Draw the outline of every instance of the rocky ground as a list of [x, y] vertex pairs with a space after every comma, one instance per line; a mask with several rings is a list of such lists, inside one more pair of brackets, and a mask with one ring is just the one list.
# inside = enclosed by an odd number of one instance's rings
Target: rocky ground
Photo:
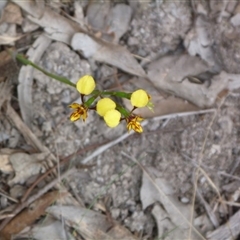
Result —
[[[94, 77], [99, 88], [132, 91], [137, 88], [144, 88], [151, 94], [155, 105], [153, 114], [147, 108], [140, 113], [145, 118], [143, 134], [128, 134], [124, 122], [111, 130], [95, 112], [90, 112], [86, 122], [68, 120], [71, 112], [68, 105], [81, 99], [76, 89], [56, 81], [37, 70], [28, 69], [6, 57], [0, 63], [1, 101], [2, 113], [0, 117], [0, 186], [1, 206], [0, 219], [3, 223], [33, 183], [52, 166], [57, 165], [55, 173], [44, 178], [32, 191], [30, 197], [71, 168], [77, 169], [63, 181], [64, 189], [54, 184], [47, 192], [56, 188], [69, 193], [68, 200], [59, 198], [55, 206], [39, 210], [40, 214], [29, 224], [23, 216], [24, 227], [15, 233], [11, 226], [0, 235], [5, 240], [11, 235], [32, 237], [40, 240], [47, 237], [37, 233], [52, 227], [52, 239], [95, 239], [238, 239], [240, 232], [236, 226], [239, 221], [240, 171], [239, 162], [239, 126], [240, 122], [239, 105], [239, 50], [238, 45], [240, 6], [237, 1], [145, 1], [105, 2], [59, 1], [31, 4], [12, 1], [2, 8], [2, 20], [0, 26], [0, 48], [3, 54], [5, 47], [12, 46], [47, 71], [68, 78], [74, 83], [83, 75], [89, 74]], [[94, 216], [79, 212], [79, 217], [87, 226], [81, 227], [78, 220], [73, 220], [76, 214], [65, 213], [65, 206], [73, 206], [76, 213], [80, 208], [89, 209], [101, 220], [96, 221]], [[23, 154], [21, 162], [27, 170], [19, 169], [13, 156], [17, 152]], [[58, 162], [69, 157], [68, 165], [58, 166]], [[206, 78], [197, 75], [207, 71], [212, 71]], [[62, 233], [53, 233], [59, 222]], [[76, 35], [79, 25], [83, 33]], [[109, 228], [100, 226], [104, 220]], [[160, 75], [151, 78], [153, 71]], [[181, 82], [183, 76], [189, 78]], [[33, 16], [31, 10], [37, 10]], [[128, 103], [119, 101], [128, 107]], [[191, 60], [183, 60], [182, 56]], [[20, 160], [20, 155], [14, 157]]]

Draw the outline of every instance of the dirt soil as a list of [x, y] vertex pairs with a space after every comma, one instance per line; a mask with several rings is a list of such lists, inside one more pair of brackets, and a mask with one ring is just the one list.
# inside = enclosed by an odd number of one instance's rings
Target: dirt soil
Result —
[[[141, 168], [123, 154], [125, 153], [137, 159], [145, 168], [152, 167], [158, 172], [158, 176], [166, 181], [173, 189], [173, 196], [186, 206], [191, 205], [194, 198], [194, 187], [197, 182], [197, 187], [203, 198], [214, 211], [220, 225], [225, 223], [238, 209], [231, 206], [224, 207], [220, 201], [218, 193], [227, 201], [232, 201], [232, 196], [240, 187], [240, 160], [239, 156], [240, 150], [239, 128], [240, 124], [240, 91], [236, 90], [229, 93], [212, 107], [218, 111], [209, 113], [185, 116], [169, 117], [163, 120], [149, 119], [142, 134], [135, 133], [105, 151], [87, 162], [88, 168], [82, 168], [82, 162], [92, 151], [78, 155], [71, 159], [71, 164], [78, 166], [78, 171], [68, 178], [68, 182], [74, 192], [78, 194], [86, 206], [93, 205], [93, 209], [101, 212], [103, 206], [107, 209], [104, 213], [109, 212], [111, 217], [126, 227], [139, 239], [155, 239], [158, 235], [158, 228], [156, 220], [151, 213], [152, 208], [143, 209], [140, 193], [143, 172]], [[74, 102], [80, 102], [79, 94], [75, 89], [60, 83], [46, 76], [41, 72], [34, 70], [34, 81], [32, 91], [32, 120], [30, 128], [37, 138], [56, 156], [62, 158], [74, 153], [89, 146], [100, 145], [114, 140], [127, 132], [124, 121], [115, 129], [107, 128], [103, 120], [94, 112], [90, 112], [85, 123], [81, 121], [71, 122], [69, 116], [71, 112], [68, 105]], [[133, 16], [127, 31], [120, 40], [120, 44], [125, 46], [130, 52], [152, 60], [160, 56], [179, 51], [184, 51], [183, 40], [193, 23], [193, 12], [190, 1], [165, 3], [159, 7], [156, 1], [148, 3], [141, 3], [141, 7], [135, 8], [132, 2]], [[95, 62], [85, 58], [64, 43], [54, 41], [47, 49], [38, 64], [48, 71], [68, 78], [75, 83], [81, 75], [92, 74], [101, 88], [121, 87], [121, 89], [132, 89], [133, 85], [129, 81], [132, 76], [104, 63]], [[0, 122], [0, 140], [1, 148], [23, 149], [31, 152], [31, 147], [26, 142], [21, 134], [3, 112]], [[195, 199], [195, 219], [206, 214], [206, 205], [198, 194]], [[19, 114], [16, 78], [13, 82], [11, 103]], [[6, 187], [8, 180], [12, 178], [14, 174], [8, 174], [1, 172], [1, 186], [6, 192], [10, 192], [10, 187]], [[211, 222], [206, 226], [199, 226], [200, 230], [206, 235], [206, 229], [211, 230], [215, 228]], [[200, 164], [201, 171], [196, 182], [196, 169]], [[23, 185], [26, 190], [32, 180]], [[178, 20], [175, 16], [181, 16]], [[236, 202], [240, 199], [238, 195]]]

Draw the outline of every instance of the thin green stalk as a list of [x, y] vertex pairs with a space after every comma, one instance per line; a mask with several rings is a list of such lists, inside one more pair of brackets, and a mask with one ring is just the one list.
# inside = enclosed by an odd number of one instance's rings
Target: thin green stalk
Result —
[[[40, 71], [46, 75], [54, 79], [63, 83], [71, 86], [75, 88], [76, 88], [76, 85], [73, 83], [68, 79], [67, 78], [58, 76], [47, 71], [37, 65], [31, 61], [24, 57], [24, 55], [20, 54], [16, 54], [15, 58], [20, 62], [25, 65], [29, 65]], [[9, 51], [10, 54], [13, 55], [13, 52]]]
[[130, 112], [125, 109], [125, 108], [118, 104], [115, 105], [117, 105], [116, 108], [121, 114], [122, 112], [122, 114], [125, 118], [129, 117], [130, 113]]
[[130, 99], [131, 97], [131, 95], [132, 93], [121, 92], [117, 91], [105, 91], [101, 92], [101, 95], [108, 95], [115, 96], [123, 98]]

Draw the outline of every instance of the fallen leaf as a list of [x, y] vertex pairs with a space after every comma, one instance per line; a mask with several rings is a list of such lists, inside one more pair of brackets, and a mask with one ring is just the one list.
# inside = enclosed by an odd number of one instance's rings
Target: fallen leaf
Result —
[[48, 193], [44, 195], [39, 199], [32, 203], [28, 208], [24, 210], [8, 223], [1, 231], [0, 235], [0, 239], [4, 238], [5, 239], [11, 239], [11, 235], [16, 234], [23, 230], [26, 227], [31, 225], [37, 219], [45, 213], [45, 209], [50, 205], [60, 196], [61, 196], [58, 191], [54, 191]]
[[[59, 219], [59, 220], [63, 218], [69, 226], [74, 228], [80, 234], [85, 238], [90, 239], [107, 239], [111, 240], [116, 239], [120, 239], [137, 240], [127, 229], [123, 227], [119, 227], [116, 221], [113, 222], [108, 220], [106, 216], [100, 213], [84, 208], [72, 206], [52, 206], [47, 209], [47, 212], [51, 214], [55, 217]], [[113, 226], [114, 229], [110, 230]]]
[[49, 7], [48, 6], [44, 6], [44, 1], [35, 1], [37, 2], [29, 1], [24, 1], [14, 0], [12, 1], [23, 9], [28, 13], [27, 18], [34, 23], [42, 27], [45, 31], [50, 39], [54, 39], [54, 40], [63, 42], [67, 44], [70, 44], [71, 40], [72, 37], [75, 32], [83, 30], [77, 24], [55, 12]]
[[43, 222], [40, 222], [34, 226], [33, 227], [31, 230], [18, 236], [18, 237], [25, 238], [41, 240], [47, 240], [45, 239], [54, 240], [64, 240], [69, 239], [61, 221], [58, 221], [48, 216], [46, 218]]
[[147, 77], [143, 69], [129, 51], [125, 48], [121, 46], [106, 42], [100, 39], [95, 38], [83, 33], [77, 33], [73, 35], [71, 43], [72, 48], [75, 50], [81, 51], [83, 55], [87, 58], [92, 58], [97, 61], [106, 63], [117, 67], [128, 73], [143, 77]]
[[175, 95], [182, 98], [187, 100], [201, 108], [208, 107], [212, 106], [215, 102], [219, 93], [226, 88], [228, 84], [228, 80], [223, 78], [219, 78], [219, 75], [215, 75], [212, 79], [208, 80], [212, 83], [210, 84], [198, 84], [191, 82], [186, 78], [189, 76], [194, 76], [209, 70], [207, 65], [198, 57], [190, 56], [186, 54], [175, 56], [167, 56], [160, 59], [152, 63], [148, 67], [148, 77], [156, 87], [167, 92], [170, 92]]
[[74, 228], [77, 231], [84, 237], [90, 239], [108, 239], [106, 233], [105, 233], [112, 225], [109, 221], [108, 223], [106, 216], [103, 215], [99, 213], [85, 208], [81, 208], [73, 206], [52, 206], [47, 209], [47, 212], [51, 214], [59, 220], [63, 218], [69, 226]]
[[8, 182], [8, 183], [11, 187], [13, 184], [19, 183], [21, 184], [25, 182], [28, 178], [41, 172], [45, 172], [46, 170], [43, 164], [44, 160], [46, 160], [48, 155], [50, 154], [46, 153], [39, 153], [30, 155], [25, 153], [13, 153], [9, 158], [10, 161], [14, 170], [15, 170], [15, 177]]
[[8, 3], [8, 4], [4, 9], [1, 20], [3, 22], [11, 23], [15, 23], [21, 25], [23, 20], [19, 6], [16, 5], [12, 3]]

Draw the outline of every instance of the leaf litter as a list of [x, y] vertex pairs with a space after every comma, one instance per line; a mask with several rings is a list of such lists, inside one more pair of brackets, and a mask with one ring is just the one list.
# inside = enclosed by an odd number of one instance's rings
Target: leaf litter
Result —
[[[24, 19], [42, 27], [45, 36], [58, 42], [47, 45], [40, 55], [36, 50], [34, 61], [48, 71], [70, 78], [74, 82], [84, 73], [95, 74], [99, 85], [105, 84], [102, 70], [107, 67], [116, 74], [107, 76], [108, 86], [119, 86], [130, 91], [136, 86], [145, 88], [155, 95], [155, 113], [143, 115], [149, 117], [160, 116], [145, 123], [143, 135], [123, 135], [126, 131], [123, 123], [118, 130], [105, 131], [105, 125], [94, 113], [86, 124], [80, 122], [73, 124], [68, 121], [69, 110], [66, 105], [78, 98], [74, 89], [59, 84], [33, 70], [31, 82], [25, 80], [29, 102], [20, 99], [24, 99], [24, 88], [19, 90], [20, 109], [24, 123], [18, 119], [19, 109], [14, 104], [7, 113], [8, 121], [1, 116], [5, 122], [1, 126], [2, 146], [9, 147], [13, 127], [20, 136], [14, 145], [25, 152], [2, 155], [5, 163], [1, 169], [1, 187], [7, 193], [12, 184], [20, 184], [25, 187], [30, 176], [46, 171], [61, 157], [76, 153], [79, 148], [84, 148], [95, 143], [112, 142], [96, 149], [93, 155], [85, 153], [80, 155], [76, 154], [71, 163], [77, 165], [81, 174], [74, 174], [67, 178], [79, 199], [92, 209], [82, 209], [91, 213], [87, 220], [92, 223], [91, 227], [79, 230], [78, 234], [86, 238], [98, 232], [101, 236], [117, 238], [123, 237], [119, 230], [112, 230], [117, 226], [131, 238], [152, 239], [156, 237], [167, 239], [176, 239], [181, 234], [195, 238], [186, 228], [182, 229], [180, 215], [171, 209], [164, 200], [159, 197], [160, 192], [146, 184], [147, 178], [138, 166], [129, 163], [129, 159], [120, 153], [124, 151], [141, 160], [141, 164], [147, 169], [153, 169], [157, 173], [156, 182], [161, 181], [161, 189], [171, 188], [168, 198], [174, 201], [174, 206], [189, 212], [191, 202], [195, 202], [193, 222], [205, 238], [221, 239], [222, 236], [237, 238], [239, 231], [233, 228], [239, 213], [232, 207], [224, 212], [214, 188], [218, 188], [221, 196], [227, 199], [232, 195], [224, 191], [239, 173], [238, 154], [238, 125], [239, 121], [238, 104], [240, 96], [237, 63], [237, 42], [238, 30], [231, 27], [237, 24], [237, 5], [221, 2], [217, 7], [211, 2], [209, 6], [200, 1], [196, 1], [194, 10], [196, 15], [207, 14], [219, 20], [215, 22], [207, 18], [192, 25], [191, 10], [192, 5], [184, 3], [163, 2], [139, 3], [140, 8], [134, 8], [132, 4], [119, 4], [99, 5], [98, 18], [94, 18], [90, 10], [81, 12], [85, 17], [79, 20], [92, 19], [79, 26], [65, 12], [71, 4], [57, 3], [51, 8], [47, 3], [12, 1], [24, 11]], [[212, 118], [212, 113], [203, 113], [181, 116], [179, 112], [187, 112], [206, 107], [216, 107], [223, 96], [227, 98], [218, 112], [205, 145], [203, 158], [200, 167], [204, 170], [197, 179], [200, 192], [205, 204], [199, 194], [193, 199], [193, 189], [192, 174], [198, 165], [198, 155], [203, 145], [206, 131]], [[30, 167], [25, 173], [13, 164], [14, 174], [10, 168], [5, 168], [14, 156], [24, 157], [23, 163]], [[95, 222], [91, 214], [97, 214], [101, 219], [117, 221], [109, 231], [102, 231], [98, 225], [102, 220]], [[206, 235], [206, 229], [211, 230], [215, 228], [205, 214], [213, 210], [221, 227]], [[115, 25], [114, 20], [119, 23], [118, 9], [129, 9], [125, 21]], [[107, 212], [99, 209], [99, 204], [107, 196], [111, 197]], [[150, 59], [150, 63], [141, 65], [132, 54], [136, 54]], [[199, 74], [212, 70], [213, 76], [203, 82]], [[47, 164], [42, 165], [45, 161], [34, 157], [50, 153], [52, 155]], [[92, 4], [82, 3], [77, 11], [85, 10], [93, 8]], [[31, 223], [26, 221], [24, 226], [32, 225], [38, 217], [32, 214]], [[63, 205], [50, 207], [61, 212], [65, 208], [63, 200]], [[147, 208], [144, 203], [146, 196], [153, 199]], [[78, 207], [72, 197], [72, 211], [77, 211]], [[81, 169], [81, 162], [91, 164], [91, 167]], [[236, 15], [230, 22], [226, 17], [228, 13]], [[205, 29], [205, 23], [214, 30], [210, 33]], [[232, 204], [237, 204], [238, 197], [231, 197]], [[161, 118], [162, 115], [171, 113], [173, 117]], [[102, 25], [96, 25], [96, 19], [102, 19]], [[129, 74], [136, 76], [131, 84]], [[151, 84], [146, 87], [143, 77]], [[16, 18], [12, 24], [21, 24]], [[29, 53], [28, 58], [34, 57], [34, 53]], [[233, 44], [229, 45], [229, 39], [233, 39]], [[103, 11], [107, 6], [109, 14]], [[37, 185], [34, 191], [41, 191]], [[43, 226], [37, 222], [34, 227]], [[9, 132], [4, 131], [7, 124]], [[115, 231], [115, 235], [110, 234], [111, 230]], [[53, 179], [49, 175], [46, 181]], [[27, 109], [31, 104], [31, 112]], [[228, 218], [230, 223], [224, 224]], [[59, 9], [65, 9], [60, 14]], [[46, 211], [42, 209], [41, 216]], [[63, 218], [68, 219], [67, 213]], [[155, 174], [151, 171], [151, 178]], [[66, 182], [65, 189], [69, 189]], [[76, 229], [82, 226], [77, 224]], [[16, 26], [12, 25], [13, 31]], [[206, 45], [206, 49], [201, 48]]]

